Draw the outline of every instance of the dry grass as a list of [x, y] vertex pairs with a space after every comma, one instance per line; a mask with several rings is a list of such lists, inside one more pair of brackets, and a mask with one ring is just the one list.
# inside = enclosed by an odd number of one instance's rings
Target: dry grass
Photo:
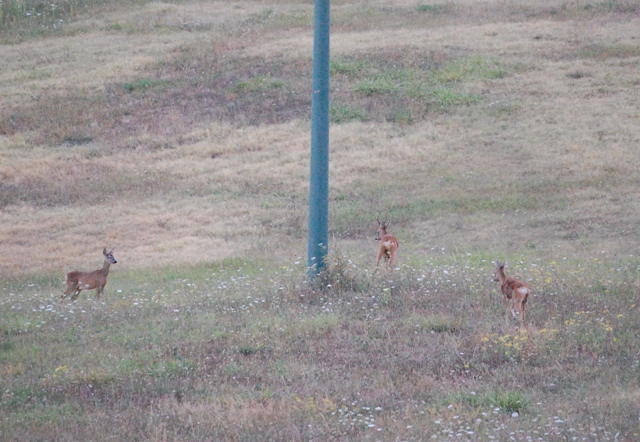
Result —
[[[640, 11], [634, 1], [344, 1], [332, 2], [332, 94], [330, 226], [332, 256], [328, 273], [313, 285], [304, 279], [308, 177], [312, 1], [69, 3], [55, 13], [36, 18], [4, 8], [0, 21], [0, 176], [0, 398], [5, 417], [0, 423], [0, 439], [87, 439], [107, 433], [123, 440], [386, 440], [457, 439], [470, 440], [637, 440], [637, 314], [640, 161], [637, 156], [640, 48], [637, 38]], [[494, 259], [508, 259], [511, 273], [532, 284], [530, 327], [523, 333], [505, 325], [498, 288], [489, 279]], [[116, 259], [103, 303], [84, 293], [76, 303], [58, 302], [65, 271], [98, 269], [103, 246], [115, 247]], [[400, 243], [398, 272], [373, 274], [375, 216], [387, 216]]]
[[[20, 246], [2, 265], [10, 272], [32, 268], [39, 247], [66, 256], [79, 253], [60, 246], [92, 238], [96, 249], [106, 242], [126, 244], [132, 260], [146, 267], [154, 257], [159, 264], [175, 262], [175, 238], [194, 237], [185, 261], [215, 259], [261, 250], [264, 235], [286, 235], [278, 243], [294, 256], [304, 229], [306, 175], [309, 56], [310, 27], [298, 20], [312, 11], [309, 5], [237, 3], [158, 5], [153, 3], [135, 8], [135, 15], [103, 11], [87, 21], [72, 21], [68, 36], [3, 47], [2, 90], [2, 181], [0, 202], [5, 208], [3, 243]], [[560, 7], [551, 2], [523, 20], [493, 22], [485, 12], [504, 12], [505, 4], [450, 4], [446, 12], [417, 11], [414, 4], [399, 3], [386, 12], [395, 24], [384, 32], [367, 30], [370, 24], [333, 33], [335, 106], [344, 106], [356, 121], [332, 127], [332, 190], [334, 235], [356, 240], [369, 230], [367, 209], [376, 200], [381, 212], [392, 211], [410, 241], [488, 248], [508, 246], [495, 233], [498, 227], [512, 243], [558, 248], [560, 253], [600, 249], [633, 252], [636, 172], [636, 156], [630, 147], [637, 141], [634, 76], [634, 16], [620, 17], [599, 7], [563, 10], [562, 20], [544, 8]], [[45, 238], [15, 236], [12, 225], [36, 232], [43, 221], [68, 208], [78, 213]], [[211, 240], [210, 225], [247, 226], [227, 248]], [[185, 32], [176, 23], [191, 23], [199, 17], [220, 20]], [[335, 5], [335, 21], [352, 16], [349, 3]], [[390, 193], [382, 175], [392, 160], [397, 165], [389, 177], [397, 183]], [[187, 211], [194, 221], [166, 228], [174, 217]], [[492, 64], [471, 72], [465, 59]], [[144, 233], [131, 240], [130, 227], [147, 224]], [[496, 225], [494, 214], [504, 210], [510, 221]], [[150, 29], [131, 32], [132, 23], [149, 23]], [[83, 222], [86, 218], [108, 220], [110, 231], [104, 225]], [[510, 5], [513, 14], [527, 6], [524, 2]], [[83, 26], [93, 30], [91, 34], [70, 32]], [[599, 18], [596, 30], [586, 9]]]

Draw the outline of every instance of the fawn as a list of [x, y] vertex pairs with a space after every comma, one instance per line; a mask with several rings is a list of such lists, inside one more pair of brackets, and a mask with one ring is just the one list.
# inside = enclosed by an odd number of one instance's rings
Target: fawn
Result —
[[506, 265], [506, 261], [502, 264], [496, 260], [496, 267], [494, 275], [494, 281], [501, 283], [501, 291], [504, 296], [504, 302], [506, 310], [504, 315], [508, 323], [508, 314], [510, 310], [513, 316], [519, 318], [521, 326], [524, 326], [525, 318], [525, 308], [528, 297], [531, 291], [529, 286], [525, 283], [517, 279], [505, 276], [504, 269]]
[[385, 220], [381, 222], [377, 216], [376, 220], [378, 224], [378, 234], [375, 240], [379, 241], [379, 246], [377, 255], [376, 266], [377, 268], [382, 257], [388, 264], [388, 268], [392, 270], [397, 254], [397, 250], [399, 246], [399, 243], [397, 239], [394, 235], [387, 233], [388, 225]]
[[61, 297], [63, 299], [73, 292], [71, 299], [75, 300], [83, 289], [96, 289], [97, 297], [100, 298], [107, 283], [107, 278], [111, 264], [116, 264], [117, 262], [113, 255], [113, 248], [109, 253], [106, 248], [103, 249], [104, 261], [102, 269], [89, 272], [85, 272], [73, 271], [68, 273], [65, 281], [67, 288]]

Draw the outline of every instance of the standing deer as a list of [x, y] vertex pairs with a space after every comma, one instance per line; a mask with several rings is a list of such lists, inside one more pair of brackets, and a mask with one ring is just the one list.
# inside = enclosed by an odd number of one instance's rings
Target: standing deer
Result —
[[398, 240], [394, 235], [387, 233], [388, 225], [385, 219], [382, 223], [377, 216], [376, 220], [378, 224], [378, 235], [376, 239], [379, 243], [378, 254], [377, 252], [376, 268], [377, 268], [382, 257], [384, 257], [385, 262], [388, 262], [388, 268], [392, 270], [397, 254], [397, 250], [399, 246]]
[[83, 289], [96, 289], [98, 299], [100, 298], [107, 283], [107, 278], [111, 264], [116, 264], [117, 262], [113, 255], [113, 248], [109, 253], [105, 247], [103, 250], [104, 262], [102, 269], [89, 272], [85, 272], [73, 271], [68, 273], [65, 281], [67, 288], [61, 298], [65, 298], [73, 292], [71, 299], [75, 300]]
[[519, 318], [521, 326], [524, 326], [525, 316], [525, 308], [528, 297], [531, 291], [530, 287], [525, 283], [517, 279], [505, 276], [504, 269], [506, 265], [506, 261], [502, 264], [496, 260], [496, 267], [494, 275], [494, 281], [501, 283], [501, 291], [504, 296], [504, 302], [506, 310], [504, 315], [508, 323], [508, 314], [510, 310], [513, 316]]

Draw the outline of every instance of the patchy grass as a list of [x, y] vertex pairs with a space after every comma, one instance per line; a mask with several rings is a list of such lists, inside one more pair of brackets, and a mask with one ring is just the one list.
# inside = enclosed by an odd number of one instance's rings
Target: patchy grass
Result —
[[259, 77], [248, 80], [243, 81], [239, 81], [235, 86], [237, 90], [242, 91], [257, 92], [261, 92], [266, 91], [270, 89], [275, 89], [283, 87], [283, 82], [277, 79], [273, 79], [269, 76], [264, 77]]
[[[219, 58], [213, 53], [200, 54], [200, 49], [181, 46], [168, 58], [151, 67], [143, 77], [112, 85], [101, 91], [84, 90], [54, 94], [34, 104], [26, 104], [6, 111], [0, 130], [9, 135], [27, 133], [32, 144], [86, 144], [93, 141], [119, 148], [146, 143], [144, 136], [162, 137], [170, 145], [206, 121], [215, 120], [236, 124], [276, 124], [309, 117], [310, 97], [306, 90], [311, 67], [309, 60], [266, 59], [262, 57]], [[481, 91], [466, 90], [472, 81], [499, 79], [507, 75], [508, 68], [480, 57], [462, 58], [440, 66], [425, 64], [423, 59], [411, 57], [390, 68], [388, 59], [377, 55], [370, 62], [367, 54], [359, 60], [351, 62], [334, 62], [333, 69], [337, 74], [333, 95], [334, 109], [334, 122], [358, 121], [388, 121], [412, 124], [440, 111], [480, 103], [483, 99]], [[402, 52], [413, 49], [400, 47], [394, 50]], [[372, 102], [372, 95], [382, 95]], [[433, 54], [425, 53], [424, 57], [433, 58]]]
[[363, 121], [363, 122], [368, 120], [366, 113], [361, 109], [357, 108], [353, 108], [345, 105], [332, 105], [329, 110], [330, 122], [338, 124], [343, 123], [354, 121]]
[[145, 78], [141, 78], [129, 83], [127, 83], [122, 87], [128, 92], [141, 91], [149, 89], [154, 88], [160, 87], [164, 85], [163, 81]]

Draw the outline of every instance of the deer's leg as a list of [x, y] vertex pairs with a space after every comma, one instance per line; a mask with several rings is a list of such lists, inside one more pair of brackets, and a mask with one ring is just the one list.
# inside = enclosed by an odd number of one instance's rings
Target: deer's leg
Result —
[[524, 306], [520, 305], [521, 309], [518, 313], [518, 318], [521, 329], [522, 328], [525, 326], [524, 315], [524, 310], [521, 308]]
[[390, 253], [390, 255], [389, 264], [388, 264], [390, 269], [392, 269], [396, 258], [396, 251], [394, 250], [393, 249]]
[[520, 319], [522, 324], [524, 325], [525, 323], [525, 310], [527, 299], [528, 298], [524, 298], [521, 302], [520, 307]]
[[73, 291], [74, 292], [77, 287], [78, 282], [67, 281], [67, 289], [66, 289], [61, 297], [63, 299], [70, 295]]
[[508, 326], [509, 318], [509, 313], [511, 309], [511, 300], [505, 295], [503, 299], [503, 304], [505, 308], [505, 322]]
[[379, 265], [379, 263], [384, 253], [383, 249], [379, 249], [377, 256], [376, 265], [377, 268]]
[[82, 288], [78, 286], [77, 286], [75, 290], [75, 292], [71, 298], [71, 300], [73, 300], [75, 301], [82, 290]]

